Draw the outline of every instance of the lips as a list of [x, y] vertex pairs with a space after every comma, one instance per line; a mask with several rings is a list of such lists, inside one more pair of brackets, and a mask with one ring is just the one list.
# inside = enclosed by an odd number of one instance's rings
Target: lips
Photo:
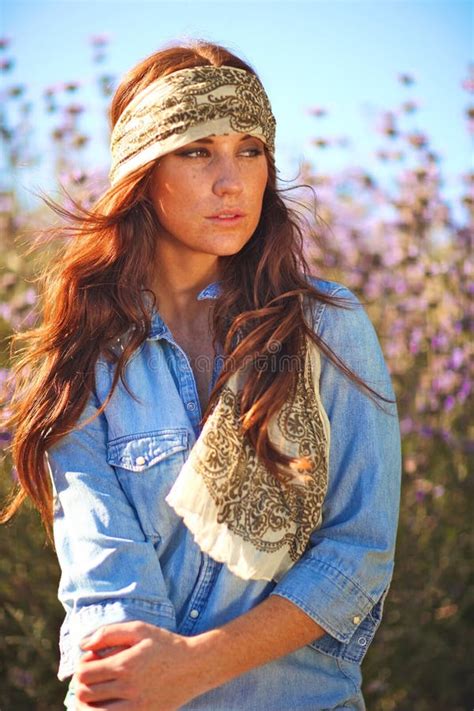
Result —
[[223, 224], [232, 224], [236, 223], [245, 216], [243, 212], [239, 209], [229, 209], [227, 210], [223, 210], [207, 218], [208, 219], [216, 223]]
[[243, 216], [244, 212], [240, 208], [234, 207], [230, 207], [226, 208], [223, 208], [217, 212], [207, 217], [213, 218], [222, 217], [228, 217]]

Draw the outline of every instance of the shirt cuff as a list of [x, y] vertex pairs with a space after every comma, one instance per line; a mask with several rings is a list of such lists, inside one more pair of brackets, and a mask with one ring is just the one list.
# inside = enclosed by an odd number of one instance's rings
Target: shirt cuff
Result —
[[176, 631], [176, 622], [174, 606], [166, 602], [161, 603], [131, 598], [124, 600], [106, 600], [82, 607], [75, 612], [67, 615], [60, 637], [60, 646], [61, 656], [58, 674], [58, 678], [62, 681], [73, 674], [76, 666], [83, 653], [79, 645], [82, 639], [95, 631], [100, 627], [110, 624], [131, 621], [142, 621], [172, 631]]
[[309, 560], [301, 560], [294, 565], [274, 588], [270, 594], [277, 594], [287, 599], [298, 606], [328, 633], [342, 643], [348, 643], [359, 625], [376, 603], [358, 584], [325, 561], [312, 558]]

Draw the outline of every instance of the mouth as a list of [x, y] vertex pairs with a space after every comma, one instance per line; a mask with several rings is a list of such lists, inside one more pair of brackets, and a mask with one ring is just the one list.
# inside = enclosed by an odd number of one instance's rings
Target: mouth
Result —
[[218, 224], [235, 224], [244, 218], [244, 214], [238, 210], [229, 210], [227, 211], [222, 211], [214, 215], [205, 218]]

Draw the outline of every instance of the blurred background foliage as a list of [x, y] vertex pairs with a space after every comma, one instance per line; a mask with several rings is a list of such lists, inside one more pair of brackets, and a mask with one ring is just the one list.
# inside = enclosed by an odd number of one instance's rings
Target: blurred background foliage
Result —
[[[463, 711], [474, 706], [474, 685], [468, 643], [474, 615], [474, 590], [472, 568], [472, 476], [468, 477], [468, 462], [474, 450], [470, 407], [472, 392], [473, 257], [474, 173], [462, 175], [464, 189], [459, 202], [464, 218], [454, 218], [451, 204], [445, 199], [441, 161], [427, 134], [413, 128], [412, 117], [418, 111], [413, 77], [402, 73], [395, 79], [406, 88], [406, 99], [401, 105], [380, 111], [377, 157], [393, 177], [389, 189], [362, 168], [351, 166], [335, 175], [323, 174], [310, 162], [303, 164], [299, 182], [313, 188], [317, 213], [303, 212], [308, 225], [307, 250], [316, 274], [343, 282], [362, 299], [379, 335], [396, 391], [403, 439], [403, 489], [395, 573], [382, 624], [364, 662], [364, 691], [369, 711]], [[57, 639], [64, 612], [56, 598], [59, 571], [53, 548], [47, 544], [36, 513], [27, 504], [13, 522], [0, 531], [0, 647], [1, 709], [61, 709], [66, 687], [56, 679], [58, 658]], [[1, 112], [0, 130], [12, 184], [0, 191], [1, 254], [0, 357], [0, 389], [8, 409], [9, 335], [33, 325], [38, 317], [36, 274], [51, 257], [49, 250], [27, 257], [23, 253], [38, 229], [50, 225], [53, 216], [44, 204], [25, 211], [14, 189], [16, 167], [37, 161], [28, 118], [31, 108], [23, 87], [7, 81], [13, 62], [7, 40], [0, 40], [0, 70], [7, 76], [6, 109]], [[78, 118], [87, 108], [77, 98], [81, 85], [72, 82], [44, 90], [45, 111], [51, 115], [51, 155], [58, 181], [89, 207], [107, 185], [106, 169], [85, 170], [80, 152], [91, 138], [80, 131]], [[97, 85], [105, 105], [110, 97], [115, 78], [99, 71], [108, 41], [100, 36], [92, 38], [97, 66]], [[462, 83], [466, 93], [466, 131], [474, 133], [474, 107], [470, 99], [474, 89], [473, 66]], [[1, 464], [0, 493], [3, 500], [16, 476], [6, 449]], [[330, 150], [332, 144], [321, 135], [313, 142], [321, 151]], [[327, 113], [323, 107], [311, 108], [316, 122]], [[309, 187], [298, 192], [301, 201], [310, 203]], [[10, 434], [3, 430], [0, 435], [3, 446], [8, 447]]]

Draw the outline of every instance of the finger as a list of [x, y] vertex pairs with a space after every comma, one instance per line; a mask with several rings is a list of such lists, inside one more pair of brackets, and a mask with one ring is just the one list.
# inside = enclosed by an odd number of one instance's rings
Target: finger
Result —
[[107, 660], [96, 659], [98, 660], [89, 660], [83, 666], [81, 661], [77, 666], [75, 675], [78, 683], [90, 685], [116, 680], [119, 676], [116, 670], [109, 664], [103, 663]]
[[121, 645], [130, 646], [142, 639], [145, 630], [146, 624], [138, 621], [130, 621], [132, 622], [117, 623], [108, 625], [101, 627], [92, 634], [82, 639], [80, 643], [81, 648], [85, 650]]
[[104, 658], [87, 659], [85, 662], [81, 657], [76, 669], [75, 675], [79, 683], [83, 683], [89, 685], [116, 680], [120, 675], [120, 671], [128, 658], [129, 650], [128, 648], [123, 651], [114, 654]]
[[81, 664], [86, 662], [95, 661], [106, 658], [112, 656], [117, 653], [126, 649], [130, 649], [130, 647], [120, 646], [113, 647], [109, 647], [101, 649], [94, 650], [90, 650], [83, 653], [80, 659]]
[[117, 653], [131, 648], [129, 646], [121, 645], [117, 645], [110, 647], [106, 647], [88, 652], [87, 653], [93, 654], [96, 659], [109, 657]]
[[82, 655], [80, 659], [81, 662], [84, 662], [89, 661], [95, 659], [99, 659], [100, 657], [93, 651], [87, 651], [82, 654]]
[[98, 683], [90, 686], [83, 683], [78, 683], [75, 691], [76, 697], [80, 702], [88, 704], [95, 704], [107, 702], [128, 700], [130, 697], [130, 693], [127, 694], [123, 684], [119, 681], [114, 681]]
[[75, 711], [136, 711], [136, 707], [134, 710], [133, 702], [115, 699], [110, 699], [98, 702], [81, 702], [76, 699]]
[[112, 700], [108, 701], [102, 702], [95, 704], [96, 703], [89, 704], [76, 701], [75, 710], [76, 711], [133, 711], [132, 705], [128, 702], [116, 700]]

